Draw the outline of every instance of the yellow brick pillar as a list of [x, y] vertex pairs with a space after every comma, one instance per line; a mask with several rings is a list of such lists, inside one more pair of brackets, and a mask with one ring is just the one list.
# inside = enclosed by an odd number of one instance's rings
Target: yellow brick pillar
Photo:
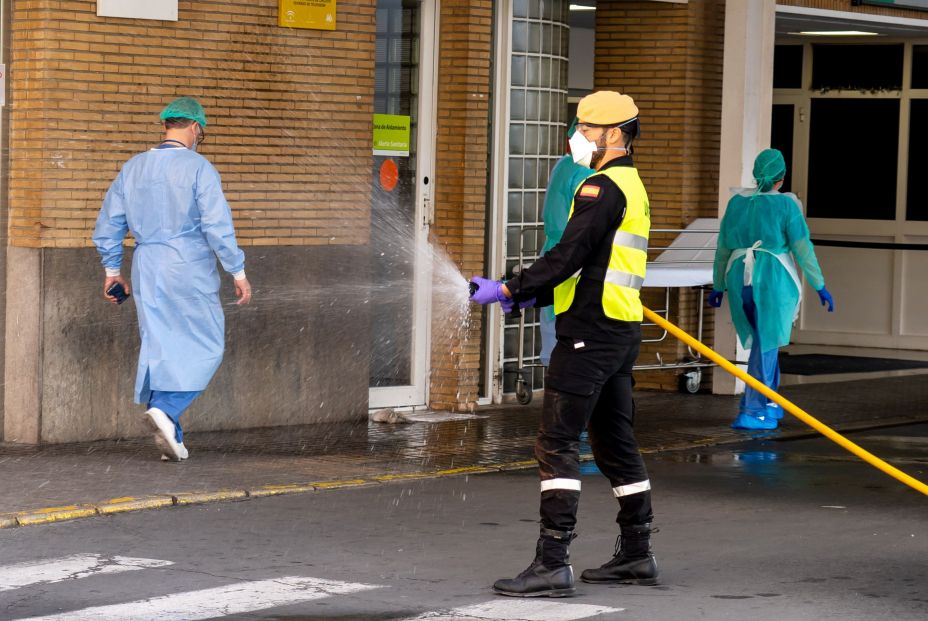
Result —
[[[488, 133], [490, 97], [490, 60], [492, 52], [492, 2], [488, 0], [446, 0], [441, 2], [439, 43], [437, 143], [436, 148], [436, 197], [433, 241], [447, 252], [466, 277], [484, 272], [484, 237], [486, 213]], [[432, 346], [430, 386], [430, 405], [433, 409], [463, 411], [473, 410], [478, 396], [481, 336], [481, 310], [473, 307], [468, 332], [462, 333], [458, 324], [438, 315], [432, 317]]]
[[[688, 3], [636, 2], [608, 0], [597, 4], [594, 88], [618, 90], [633, 97], [640, 110], [642, 136], [636, 145], [635, 162], [649, 193], [653, 228], [680, 229], [699, 217], [716, 217], [718, 208], [719, 136], [721, 112], [724, 0], [692, 0]], [[670, 319], [688, 329], [694, 328], [696, 295], [686, 290], [671, 295], [672, 312]], [[654, 363], [658, 352], [667, 362], [686, 356], [686, 349], [672, 338], [661, 344], [643, 346], [639, 363]], [[677, 384], [676, 374], [669, 372], [636, 373], [639, 387], [674, 390]], [[645, 289], [643, 301], [652, 308], [663, 306], [663, 295]], [[652, 246], [667, 245], [674, 234], [651, 234]], [[644, 336], [654, 336], [655, 330], [648, 330]], [[711, 339], [711, 329], [705, 337]]]

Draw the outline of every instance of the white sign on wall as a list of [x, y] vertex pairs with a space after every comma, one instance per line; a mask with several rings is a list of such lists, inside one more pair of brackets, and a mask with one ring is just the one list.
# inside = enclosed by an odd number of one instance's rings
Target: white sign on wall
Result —
[[97, 16], [177, 21], [178, 17], [178, 0], [97, 0]]

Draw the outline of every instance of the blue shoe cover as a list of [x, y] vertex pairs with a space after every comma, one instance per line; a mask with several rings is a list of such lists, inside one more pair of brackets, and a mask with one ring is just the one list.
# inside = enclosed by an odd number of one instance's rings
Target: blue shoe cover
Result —
[[770, 416], [764, 416], [758, 417], [744, 413], [740, 413], [730, 426], [734, 429], [751, 430], [775, 430], [778, 426], [778, 420]]
[[782, 419], [784, 415], [784, 411], [782, 407], [778, 404], [770, 402], [772, 403], [767, 403], [765, 417], [772, 418], [777, 421]]

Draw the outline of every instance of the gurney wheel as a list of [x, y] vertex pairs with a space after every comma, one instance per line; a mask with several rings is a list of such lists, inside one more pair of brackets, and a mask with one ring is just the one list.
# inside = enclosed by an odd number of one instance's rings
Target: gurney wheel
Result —
[[516, 381], [515, 393], [518, 402], [523, 405], [527, 405], [532, 402], [533, 393], [525, 379], [526, 371], [523, 371], [523, 375]]
[[698, 393], [700, 389], [702, 377], [702, 370], [698, 368], [688, 371], [678, 376], [678, 390], [683, 393], [694, 394]]

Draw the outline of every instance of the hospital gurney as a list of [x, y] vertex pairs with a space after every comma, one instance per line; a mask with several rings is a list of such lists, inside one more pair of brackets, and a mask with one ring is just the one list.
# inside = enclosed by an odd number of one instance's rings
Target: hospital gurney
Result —
[[[704, 290], [711, 287], [713, 280], [713, 265], [720, 221], [715, 218], [698, 218], [684, 229], [651, 229], [651, 234], [674, 233], [678, 236], [666, 247], [649, 247], [649, 251], [662, 251], [653, 261], [649, 261], [643, 287], [664, 289], [664, 307], [653, 311], [663, 318], [669, 321], [671, 306], [671, 290], [689, 288], [698, 289], [697, 311], [697, 341], [702, 339], [705, 316]], [[688, 356], [673, 362], [665, 362], [658, 352], [656, 364], [636, 364], [633, 370], [683, 370], [677, 385], [682, 392], [696, 393], [700, 388], [704, 368], [716, 366], [688, 347]], [[533, 369], [543, 366], [537, 361], [526, 363], [525, 340], [525, 328], [535, 328], [534, 324], [527, 325], [524, 313], [518, 314], [518, 349], [514, 368], [503, 372], [515, 375], [515, 392], [517, 401], [522, 404], [530, 404], [533, 394]], [[524, 252], [526, 234], [531, 234], [533, 238], [542, 230], [541, 225], [522, 229], [519, 235], [518, 263], [515, 269], [521, 271], [527, 263], [531, 263], [538, 255], [527, 256]], [[656, 323], [642, 322], [643, 344], [663, 342], [668, 336], [667, 330], [661, 330], [655, 335], [644, 336], [646, 332], [653, 332], [657, 327]]]
[[[678, 235], [668, 246], [661, 248], [649, 247], [649, 250], [661, 250], [660, 254], [648, 264], [643, 288], [664, 288], [664, 303], [662, 309], [654, 309], [655, 313], [666, 320], [670, 321], [671, 290], [689, 288], [698, 290], [696, 305], [696, 324], [697, 340], [702, 340], [705, 315], [705, 291], [713, 284], [713, 266], [719, 228], [719, 220], [715, 218], [697, 218], [684, 229], [651, 229], [651, 234], [674, 233]], [[637, 364], [634, 370], [684, 370], [679, 377], [678, 387], [681, 391], [693, 394], [699, 391], [702, 379], [702, 370], [715, 365], [707, 361], [699, 353], [688, 346], [688, 356], [674, 362], [665, 362], [659, 353], [656, 354], [657, 362], [653, 364]], [[664, 342], [669, 333], [661, 328], [656, 336], [647, 336], [658, 326], [652, 322], [642, 322], [643, 344]]]

